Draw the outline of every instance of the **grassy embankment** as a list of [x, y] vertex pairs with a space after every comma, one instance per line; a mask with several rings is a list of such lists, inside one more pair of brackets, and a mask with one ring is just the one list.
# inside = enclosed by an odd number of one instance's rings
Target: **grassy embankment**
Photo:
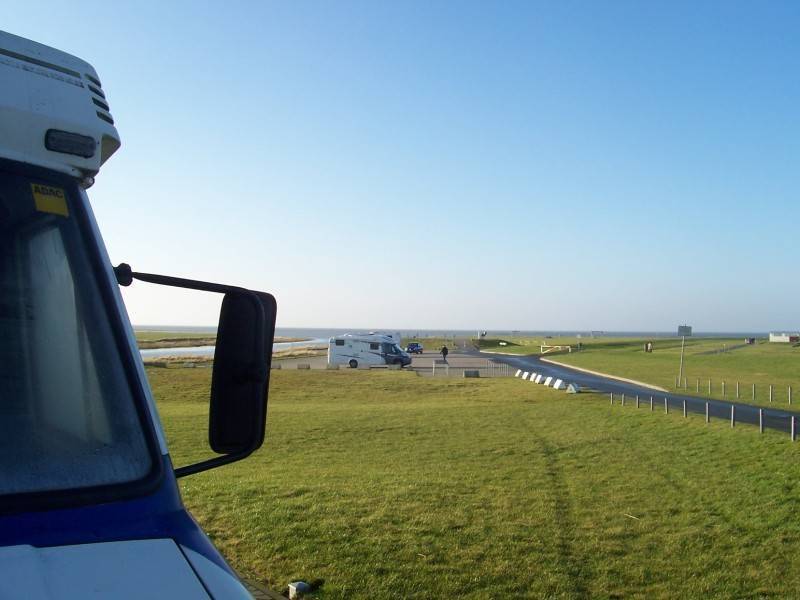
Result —
[[[736, 381], [740, 382], [740, 401], [761, 406], [788, 408], [788, 385], [793, 387], [793, 406], [800, 403], [800, 349], [786, 344], [771, 344], [762, 340], [755, 345], [744, 346], [721, 353], [711, 353], [722, 348], [742, 344], [741, 340], [701, 339], [687, 339], [684, 360], [684, 372], [687, 386], [676, 390], [686, 394], [722, 399], [722, 381], [726, 382], [724, 399], [736, 400]], [[558, 362], [639, 380], [674, 390], [680, 357], [680, 339], [656, 339], [654, 343], [654, 351], [650, 354], [643, 352], [643, 340], [629, 341], [610, 340], [606, 343], [585, 345], [583, 351], [552, 357]], [[769, 384], [773, 384], [773, 403], [769, 402]], [[756, 398], [752, 399], [752, 384], [756, 384]], [[711, 379], [711, 394], [708, 393], [708, 379]]]
[[213, 345], [216, 339], [216, 335], [212, 333], [198, 333], [144, 330], [135, 330], [135, 334], [139, 349], [171, 348], [190, 347], [194, 346]]
[[522, 337], [512, 336], [503, 338], [487, 338], [480, 340], [476, 340], [481, 351], [518, 355], [541, 355], [541, 345], [556, 346], [560, 345], [571, 346], [576, 349], [579, 343], [585, 348], [592, 346], [603, 347], [611, 340], [615, 343], [642, 343], [638, 338], [597, 338], [555, 337], [547, 338], [542, 336], [530, 337]]
[[[585, 597], [792, 597], [800, 587], [800, 523], [796, 518], [800, 488], [799, 448], [782, 435], [744, 426], [732, 431], [725, 423], [613, 406], [593, 395], [570, 396], [512, 379], [434, 380], [400, 372], [285, 372], [273, 373], [266, 446], [246, 461], [180, 480], [185, 501], [209, 535], [242, 574], [280, 589], [293, 578], [325, 578], [320, 598]], [[208, 370], [148, 370], [176, 465], [203, 457], [207, 427]]]
[[[540, 354], [540, 344], [567, 344], [573, 347], [573, 353], [556, 353], [544, 357], [558, 362], [648, 383], [689, 395], [730, 400], [736, 400], [736, 381], [740, 382], [740, 401], [767, 407], [788, 407], [788, 385], [793, 387], [793, 404], [800, 401], [800, 349], [786, 344], [771, 344], [763, 340], [754, 345], [744, 345], [741, 339], [687, 338], [684, 359], [684, 374], [687, 386], [676, 390], [675, 385], [679, 365], [681, 340], [677, 338], [660, 338], [650, 339], [654, 344], [654, 353], [644, 353], [643, 346], [645, 339], [633, 338], [556, 338], [552, 339], [530, 338], [509, 338], [507, 346], [498, 346], [498, 340], [486, 340], [483, 346], [486, 350], [521, 355]], [[769, 384], [773, 384], [773, 403], [769, 402]], [[756, 384], [756, 398], [752, 398], [752, 384]], [[580, 352], [575, 351], [579, 342], [584, 346]], [[708, 393], [708, 379], [711, 379], [711, 394]], [[716, 352], [724, 348], [730, 348], [728, 352]], [[724, 397], [722, 387], [724, 380], [726, 385]]]

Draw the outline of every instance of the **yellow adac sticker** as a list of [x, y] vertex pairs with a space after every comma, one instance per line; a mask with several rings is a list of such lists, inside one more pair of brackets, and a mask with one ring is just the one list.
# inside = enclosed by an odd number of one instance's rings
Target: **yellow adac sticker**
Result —
[[60, 215], [65, 217], [69, 216], [65, 193], [63, 189], [40, 184], [32, 183], [31, 187], [34, 199], [36, 211]]

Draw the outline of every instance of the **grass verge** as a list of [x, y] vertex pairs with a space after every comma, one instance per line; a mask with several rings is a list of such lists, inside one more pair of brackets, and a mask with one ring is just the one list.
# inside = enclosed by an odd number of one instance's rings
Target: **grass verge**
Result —
[[[654, 353], [643, 352], [643, 340], [625, 340], [611, 341], [605, 344], [587, 344], [583, 351], [560, 355], [551, 359], [566, 365], [572, 365], [627, 378], [635, 379], [689, 395], [736, 401], [736, 382], [739, 381], [739, 401], [764, 407], [789, 408], [788, 387], [793, 386], [793, 394], [800, 394], [800, 349], [786, 344], [777, 344], [761, 341], [754, 345], [743, 345], [741, 340], [728, 340], [702, 338], [687, 340], [684, 359], [684, 373], [687, 386], [676, 390], [675, 379], [678, 374], [680, 358], [680, 339], [654, 339]], [[773, 401], [769, 401], [769, 384], [773, 385]], [[720, 352], [724, 348], [735, 348], [726, 352]], [[800, 396], [795, 396], [793, 402], [800, 401]], [[753, 399], [753, 385], [755, 385], [755, 399]], [[723, 396], [723, 380], [725, 384], [725, 392]], [[712, 383], [709, 394], [709, 379]]]
[[[318, 598], [555, 597], [792, 597], [800, 586], [800, 525], [796, 517], [800, 487], [799, 449], [783, 436], [741, 426], [732, 432], [723, 421], [706, 426], [702, 420], [614, 406], [593, 395], [570, 396], [510, 379], [436, 380], [394, 372], [273, 372], [266, 446], [246, 461], [180, 480], [185, 502], [215, 543], [242, 574], [280, 589], [293, 578], [326, 579]], [[148, 369], [176, 466], [205, 456], [209, 370]]]

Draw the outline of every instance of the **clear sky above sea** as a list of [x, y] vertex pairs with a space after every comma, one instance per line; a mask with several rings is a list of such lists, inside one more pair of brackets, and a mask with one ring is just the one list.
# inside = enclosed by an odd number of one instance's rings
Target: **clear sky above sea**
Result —
[[[123, 140], [122, 149], [107, 163], [90, 195], [113, 262], [130, 262], [135, 269], [237, 284], [274, 293], [279, 303], [279, 325], [328, 327], [671, 330], [684, 321], [704, 331], [798, 329], [800, 181], [800, 2], [144, 2], [27, 2], [2, 4], [0, 28], [81, 56], [97, 68]], [[216, 322], [216, 301], [136, 284], [124, 294], [133, 323], [208, 324]]]

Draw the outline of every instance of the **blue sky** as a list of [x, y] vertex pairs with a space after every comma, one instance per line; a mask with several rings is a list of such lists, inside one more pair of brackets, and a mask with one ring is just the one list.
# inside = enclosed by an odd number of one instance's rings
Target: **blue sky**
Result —
[[[77, 54], [97, 68], [123, 140], [122, 149], [107, 163], [90, 195], [113, 262], [129, 261], [136, 269], [238, 284], [272, 292], [279, 302], [279, 325], [333, 327], [669, 330], [686, 321], [699, 330], [760, 330], [800, 327], [796, 309], [800, 172], [800, 3], [559, 2], [476, 3], [30, 2], [0, 8], [3, 29]], [[208, 324], [216, 322], [214, 299], [163, 291], [140, 284], [125, 293], [133, 323]]]

